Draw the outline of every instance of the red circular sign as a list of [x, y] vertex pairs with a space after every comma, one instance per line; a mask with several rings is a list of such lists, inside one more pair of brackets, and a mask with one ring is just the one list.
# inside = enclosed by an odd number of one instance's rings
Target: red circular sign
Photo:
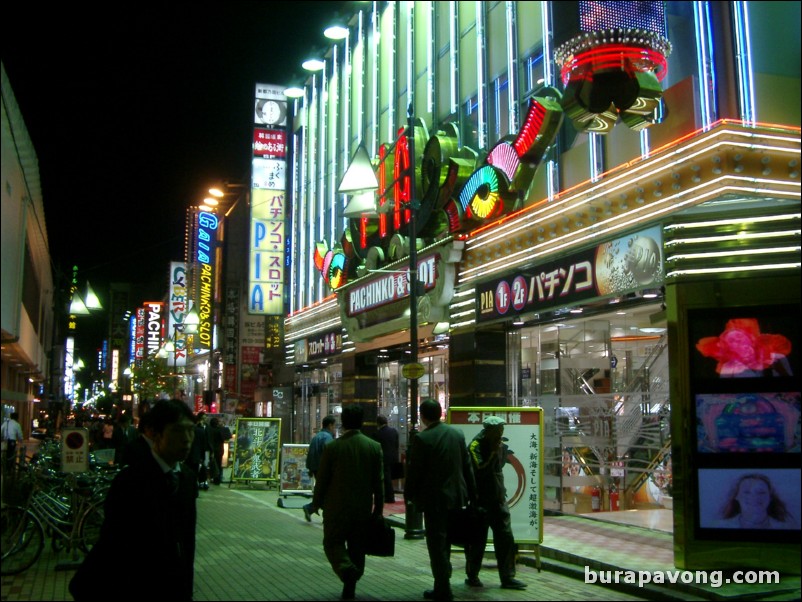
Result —
[[84, 436], [79, 432], [70, 432], [65, 439], [65, 444], [71, 449], [77, 449], [81, 448], [84, 444]]

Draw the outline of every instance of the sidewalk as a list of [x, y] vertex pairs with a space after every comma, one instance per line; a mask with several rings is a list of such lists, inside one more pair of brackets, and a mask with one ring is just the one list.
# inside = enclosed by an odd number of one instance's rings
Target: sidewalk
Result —
[[[195, 600], [339, 600], [342, 585], [331, 570], [322, 549], [323, 523], [317, 515], [307, 524], [300, 509], [278, 507], [279, 492], [258, 485], [251, 489], [245, 486], [228, 488], [224, 485], [201, 493], [198, 503], [198, 515]], [[517, 577], [529, 584], [528, 591], [501, 590], [493, 563], [486, 563], [481, 575], [486, 587], [472, 590], [463, 584], [464, 561], [460, 552], [453, 554], [454, 574], [452, 585], [457, 600], [516, 600], [549, 599], [576, 600], [635, 600], [644, 599], [596, 586], [556, 573], [520, 566]], [[433, 586], [424, 539], [405, 540], [402, 530], [396, 530], [396, 556], [392, 558], [368, 558], [365, 575], [357, 585], [357, 600], [422, 600], [423, 591]], [[37, 564], [21, 575], [2, 577], [2, 600], [72, 600], [66, 588], [73, 571], [55, 570], [58, 562], [65, 560], [64, 554], [53, 553], [48, 546]], [[124, 589], [126, 580], [146, 578], [134, 567], [121, 567], [120, 588]], [[287, 498], [286, 505], [303, 504], [304, 498]], [[132, 537], [136, 532], [137, 526], [132, 525]]]
[[[322, 521], [317, 515], [307, 524], [299, 507], [308, 500], [302, 497], [280, 498], [278, 492], [258, 483], [251, 488], [246, 485], [213, 487], [199, 495], [198, 515], [195, 600], [339, 600], [341, 585], [328, 565], [322, 549]], [[457, 600], [543, 600], [748, 599], [799, 600], [799, 579], [786, 580], [771, 593], [765, 586], [741, 586], [738, 592], [726, 586], [701, 596], [699, 592], [611, 587], [583, 583], [584, 564], [594, 563], [638, 569], [661, 567], [673, 571], [673, 566], [664, 566], [664, 555], [672, 551], [666, 540], [647, 529], [621, 527], [574, 517], [546, 518], [544, 545], [541, 550], [542, 572], [534, 568], [535, 557], [522, 554], [517, 577], [530, 585], [525, 591], [501, 590], [492, 554], [487, 556], [481, 575], [486, 587], [473, 589], [464, 585], [464, 558], [458, 550], [452, 555], [453, 569], [452, 587]], [[396, 532], [396, 556], [392, 558], [368, 558], [365, 575], [357, 585], [357, 600], [422, 600], [422, 592], [433, 585], [425, 543], [422, 539], [406, 540], [403, 535], [403, 504], [397, 503], [385, 509], [393, 523], [400, 527]], [[74, 571], [55, 570], [58, 562], [66, 559], [47, 548], [36, 565], [21, 575], [2, 577], [2, 600], [71, 600], [66, 586]], [[143, 578], [136, 567], [121, 567], [120, 587], [124, 589], [126, 580]], [[132, 524], [132, 537], [138, 527]]]

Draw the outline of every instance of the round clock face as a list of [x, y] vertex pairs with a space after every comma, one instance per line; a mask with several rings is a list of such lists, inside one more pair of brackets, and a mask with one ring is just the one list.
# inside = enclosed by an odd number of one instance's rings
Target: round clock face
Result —
[[262, 120], [265, 124], [272, 125], [283, 123], [285, 116], [285, 110], [281, 103], [273, 100], [266, 100], [262, 106], [261, 115]]

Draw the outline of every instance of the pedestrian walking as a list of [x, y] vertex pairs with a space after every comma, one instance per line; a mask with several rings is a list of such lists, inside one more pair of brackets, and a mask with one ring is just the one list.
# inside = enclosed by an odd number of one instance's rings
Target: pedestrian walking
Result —
[[361, 432], [363, 421], [363, 409], [358, 403], [343, 406], [341, 418], [344, 432], [339, 438], [326, 445], [316, 476], [312, 505], [316, 508], [322, 508], [324, 534], [323, 545], [326, 556], [332, 568], [343, 584], [342, 600], [354, 600], [356, 584], [363, 574], [365, 566], [366, 534], [371, 521], [381, 517], [383, 509], [383, 471], [381, 446]]
[[[336, 418], [332, 415], [328, 415], [323, 419], [320, 431], [314, 435], [310, 442], [307, 453], [306, 464], [306, 468], [312, 477], [316, 477], [320, 464], [324, 448], [334, 440], [334, 435], [336, 427]], [[305, 518], [308, 522], [311, 522], [311, 515], [317, 513], [318, 509], [310, 502], [302, 507]]]
[[196, 422], [195, 428], [194, 439], [190, 453], [187, 462], [196, 473], [198, 478], [199, 489], [204, 490], [209, 490], [209, 469], [210, 459], [212, 455], [212, 448], [209, 439], [205, 412], [199, 412], [195, 418]]
[[516, 579], [515, 558], [517, 550], [511, 527], [511, 520], [503, 474], [508, 448], [503, 437], [505, 420], [497, 416], [488, 416], [483, 421], [483, 429], [474, 437], [469, 445], [470, 458], [476, 482], [479, 507], [484, 510], [485, 519], [480, 527], [477, 539], [465, 546], [466, 568], [466, 584], [472, 587], [483, 587], [479, 574], [486, 546], [488, 529], [492, 529], [495, 554], [502, 589], [525, 589], [527, 584]]
[[[190, 408], [180, 400], [164, 400], [156, 403], [148, 414], [148, 438], [152, 443], [151, 452], [132, 455], [130, 463], [114, 478], [105, 503], [105, 515], [98, 541], [85, 558], [70, 582], [69, 590], [76, 601], [117, 599], [132, 600], [153, 599], [155, 590], [161, 600], [193, 600], [197, 486], [196, 475], [182, 464], [190, 450], [194, 436], [194, 421]], [[121, 580], [120, 572], [124, 566], [137, 572], [135, 578]]]
[[18, 421], [19, 415], [16, 411], [11, 413], [4, 421], [0, 429], [0, 435], [2, 438], [2, 445], [4, 452], [4, 462], [7, 470], [12, 470], [14, 467], [18, 444], [21, 444], [23, 438], [21, 426]]
[[384, 503], [395, 503], [395, 495], [393, 483], [393, 467], [399, 462], [399, 436], [398, 431], [394, 428], [389, 426], [387, 418], [383, 415], [378, 415], [376, 420], [377, 426], [376, 439], [381, 445], [383, 454], [384, 484]]
[[453, 600], [453, 595], [450, 584], [451, 568], [448, 535], [449, 513], [464, 507], [475, 500], [475, 484], [464, 436], [460, 430], [441, 422], [442, 409], [439, 403], [432, 399], [425, 399], [420, 406], [420, 416], [425, 429], [414, 436], [409, 454], [408, 470], [405, 483], [405, 496], [417, 511], [423, 512], [426, 540], [434, 583], [434, 589], [424, 591], [424, 598], [432, 600]]
[[210, 462], [210, 467], [212, 474], [212, 480], [215, 485], [221, 485], [222, 481], [222, 466], [225, 442], [229, 441], [232, 435], [230, 429], [224, 424], [217, 417], [213, 417], [210, 421], [208, 431], [210, 446], [212, 449], [212, 458]]

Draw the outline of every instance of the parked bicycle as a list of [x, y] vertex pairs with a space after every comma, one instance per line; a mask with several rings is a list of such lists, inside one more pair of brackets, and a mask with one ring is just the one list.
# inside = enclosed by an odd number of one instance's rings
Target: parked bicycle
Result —
[[[40, 470], [30, 469], [20, 480], [29, 487], [26, 504], [22, 506], [7, 505], [0, 510], [0, 534], [2, 538], [2, 554], [0, 558], [0, 575], [12, 575], [25, 571], [38, 560], [43, 550], [46, 532], [53, 540], [54, 548], [65, 547], [77, 561], [79, 550], [87, 553], [98, 539], [103, 519], [103, 498], [93, 494], [94, 479], [83, 473], [68, 473], [57, 478]], [[69, 495], [64, 496], [60, 488], [65, 484]]]

